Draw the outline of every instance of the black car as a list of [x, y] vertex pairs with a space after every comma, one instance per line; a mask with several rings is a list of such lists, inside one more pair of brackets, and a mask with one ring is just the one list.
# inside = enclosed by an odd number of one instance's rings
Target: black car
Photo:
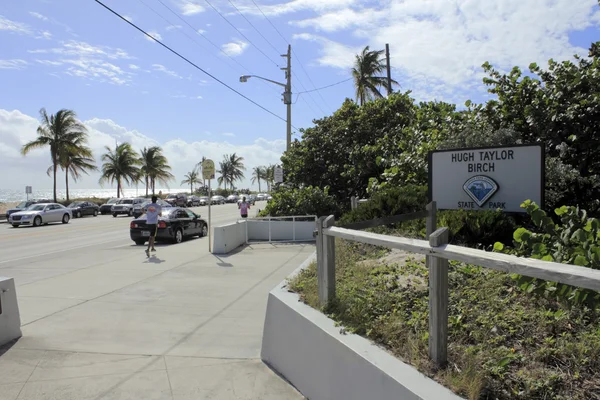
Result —
[[107, 214], [111, 214], [112, 208], [113, 205], [116, 204], [119, 199], [117, 198], [112, 198], [108, 200], [107, 203], [101, 205], [100, 208], [100, 213], [103, 215]]
[[100, 208], [97, 204], [90, 202], [82, 201], [78, 201], [70, 204], [67, 208], [71, 209], [74, 218], [80, 218], [86, 215], [93, 215], [95, 218], [99, 214]]
[[8, 220], [11, 214], [21, 211], [25, 210], [25, 209], [34, 204], [38, 203], [38, 200], [26, 200], [28, 201], [23, 201], [17, 205], [17, 206], [6, 211], [6, 219]]
[[187, 197], [187, 206], [190, 207], [195, 207], [200, 206], [200, 199], [198, 196], [192, 195]]
[[[208, 227], [207, 222], [198, 215], [187, 209], [176, 207], [171, 208], [164, 208], [158, 222], [156, 238], [157, 241], [170, 241], [174, 243], [181, 243], [187, 237], [197, 236], [202, 237], [207, 235], [208, 231]], [[130, 237], [137, 245], [143, 245], [148, 239], [150, 235], [146, 222], [146, 214], [130, 223]]]

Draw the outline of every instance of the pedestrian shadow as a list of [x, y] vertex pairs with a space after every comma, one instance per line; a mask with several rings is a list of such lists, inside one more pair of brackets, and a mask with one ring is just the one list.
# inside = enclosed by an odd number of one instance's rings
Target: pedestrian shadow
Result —
[[155, 255], [151, 255], [144, 263], [147, 263], [160, 264], [166, 261], [164, 260], [159, 258]]

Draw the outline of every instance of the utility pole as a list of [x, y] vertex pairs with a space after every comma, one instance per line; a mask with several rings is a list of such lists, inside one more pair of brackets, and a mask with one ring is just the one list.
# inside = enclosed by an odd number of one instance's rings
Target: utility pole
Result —
[[391, 72], [390, 59], [389, 44], [386, 44], [385, 49], [386, 47], [386, 57], [387, 77], [387, 86], [388, 97], [392, 92], [392, 83]]
[[286, 137], [286, 151], [289, 151], [291, 146], [291, 130], [292, 126], [291, 119], [292, 95], [291, 70], [291, 45], [288, 45], [288, 49], [287, 54], [280, 55], [287, 58], [287, 66], [280, 69], [285, 71], [286, 80], [285, 91], [283, 95], [283, 100], [287, 107], [287, 115], [286, 122], [287, 126]]

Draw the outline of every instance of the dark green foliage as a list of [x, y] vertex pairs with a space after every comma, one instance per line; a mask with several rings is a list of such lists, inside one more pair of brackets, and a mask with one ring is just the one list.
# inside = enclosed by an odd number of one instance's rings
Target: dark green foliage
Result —
[[[506, 248], [502, 242], [495, 243], [494, 249], [526, 257], [588, 267], [594, 269], [600, 269], [600, 221], [595, 218], [588, 217], [587, 212], [576, 207], [570, 207], [564, 206], [556, 209], [554, 213], [558, 216], [560, 222], [556, 223], [536, 203], [528, 200], [521, 205], [530, 216], [534, 226], [533, 231], [521, 226], [513, 232], [513, 248]], [[600, 299], [600, 294], [593, 291], [522, 276], [515, 275], [521, 289], [528, 291], [577, 302], [597, 303]]]
[[[385, 347], [394, 354], [468, 399], [529, 400], [545, 399], [566, 400], [598, 399], [600, 395], [600, 336], [598, 332], [600, 317], [597, 311], [584, 306], [570, 307], [553, 299], [530, 295], [519, 290], [508, 274], [470, 265], [452, 262], [449, 273], [449, 368], [437, 370], [427, 357], [428, 335], [428, 270], [422, 261], [410, 260], [397, 265], [391, 255], [386, 256], [388, 261], [368, 260], [382, 255], [375, 251], [363, 251], [363, 245], [337, 240], [336, 259], [337, 300], [325, 311], [343, 326], [343, 330], [360, 334]], [[318, 294], [316, 280], [316, 269], [313, 264], [290, 282], [290, 288], [300, 294], [303, 300], [313, 307], [318, 307]]]
[[323, 216], [334, 215], [339, 216], [340, 209], [335, 198], [328, 194], [328, 189], [326, 186], [324, 190], [311, 186], [299, 189], [280, 186], [272, 195], [273, 198], [267, 204], [266, 208], [260, 212], [259, 216], [293, 216], [312, 215]]

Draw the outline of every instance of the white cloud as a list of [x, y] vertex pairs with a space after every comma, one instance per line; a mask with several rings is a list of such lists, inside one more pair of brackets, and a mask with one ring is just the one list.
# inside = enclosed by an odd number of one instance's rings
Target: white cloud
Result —
[[[191, 169], [205, 156], [212, 159], [217, 163], [223, 159], [223, 155], [235, 153], [243, 157], [246, 168], [246, 178], [237, 185], [241, 187], [250, 187], [251, 170], [253, 166], [278, 163], [281, 155], [285, 148], [285, 140], [270, 141], [262, 138], [243, 144], [235, 145], [230, 143], [204, 140], [192, 142], [177, 139], [161, 142], [151, 138], [136, 130], [127, 129], [111, 120], [94, 118], [84, 122], [89, 132], [89, 144], [98, 163], [101, 155], [105, 152], [104, 146], [113, 147], [116, 139], [119, 143], [128, 142], [137, 150], [147, 146], [161, 145], [169, 161], [176, 179], [171, 185], [172, 188], [178, 188], [183, 175]], [[33, 117], [20, 112], [0, 109], [0, 168], [3, 172], [2, 184], [4, 188], [20, 189], [24, 181], [40, 189], [51, 188], [52, 182], [45, 172], [50, 163], [49, 151], [45, 149], [37, 150], [25, 157], [21, 156], [19, 151], [23, 144], [35, 138], [38, 121]], [[73, 188], [91, 188], [98, 187], [98, 173], [91, 173], [90, 176], [84, 176], [79, 182], [71, 184]]]
[[20, 59], [13, 59], [9, 60], [0, 60], [0, 69], [24, 69], [28, 64], [28, 62], [24, 60]]
[[205, 9], [201, 4], [199, 0], [180, 0], [179, 2], [179, 6], [182, 13], [184, 15], [188, 16], [197, 14], [202, 12], [206, 10]]
[[202, 35], [208, 31], [202, 29], [198, 29], [197, 32]]
[[150, 37], [146, 35], [145, 34], [145, 38], [150, 41], [155, 41], [151, 38], [153, 38], [160, 41], [162, 40], [162, 35], [155, 31], [149, 31], [148, 34], [152, 37]]
[[155, 69], [154, 70], [162, 72], [170, 76], [181, 79], [183, 78], [175, 72], [171, 70], [160, 64], [154, 64], [151, 66]]
[[235, 137], [236, 135], [234, 133], [230, 132], [226, 132], [222, 134], [223, 136], [230, 137]]
[[133, 18], [129, 16], [125, 15], [124, 14], [123, 18], [128, 21], [131, 22], [133, 22]]
[[28, 34], [26, 35], [32, 34], [32, 31], [28, 25], [23, 23], [12, 21], [1, 15], [0, 16], [0, 31], [7, 31], [13, 33], [24, 34]]
[[36, 37], [36, 38], [43, 39], [50, 39], [52, 38], [52, 34], [50, 32], [46, 31], [41, 31]]
[[222, 47], [223, 51], [228, 55], [233, 57], [241, 55], [247, 47], [249, 43], [239, 40], [223, 44]]
[[30, 15], [34, 17], [44, 21], [48, 21], [49, 19], [49, 18], [39, 13], [35, 12], [29, 12]]
[[180, 29], [183, 27], [180, 25], [170, 25], [165, 28], [166, 31], [171, 31], [176, 29]]
[[141, 68], [140, 67], [134, 64], [129, 64], [129, 68], [133, 70], [137, 70]]
[[70, 40], [72, 41], [62, 42], [62, 47], [34, 50], [30, 50], [29, 53], [36, 54], [49, 54], [58, 56], [53, 60], [35, 60], [40, 64], [48, 66], [67, 66], [63, 73], [71, 76], [76, 77], [119, 85], [128, 84], [131, 80], [131, 73], [124, 70], [119, 66], [115, 64], [113, 60], [123, 60], [132, 58], [122, 49], [103, 46], [94, 46], [84, 42]]
[[[355, 5], [360, 6], [362, 2], [359, 0], [294, 0], [279, 4], [259, 5], [262, 12], [268, 16], [277, 16], [307, 10], [315, 11], [316, 13], [321, 14], [329, 11], [343, 9]], [[237, 7], [241, 12], [256, 15], [263, 15], [254, 4], [249, 3], [245, 5], [238, 5]]]
[[[597, 0], [582, 0], [574, 2], [570, 0], [504, 0], [500, 2], [488, 2], [469, 0], [450, 2], [443, 0], [390, 0], [383, 2], [362, 3], [340, 0], [326, 6], [332, 8], [327, 12], [318, 12], [320, 6], [315, 4], [309, 6], [320, 15], [313, 18], [291, 21], [294, 25], [318, 31], [336, 34], [336, 38], [345, 37], [351, 39], [340, 42], [308, 32], [296, 35], [295, 38], [313, 41], [321, 44], [321, 51], [317, 60], [319, 64], [347, 70], [351, 67], [357, 50], [369, 44], [372, 49], [382, 49], [389, 42], [396, 76], [409, 89], [444, 97], [463, 91], [467, 93], [473, 84], [480, 87], [481, 65], [486, 61], [503, 70], [508, 70], [515, 65], [525, 68], [533, 61], [543, 65], [550, 57], [558, 60], [571, 59], [574, 53], [586, 55], [587, 51], [569, 44], [569, 32], [582, 30], [600, 22]], [[280, 10], [299, 0], [269, 7]], [[346, 46], [350, 41], [361, 46]]]

